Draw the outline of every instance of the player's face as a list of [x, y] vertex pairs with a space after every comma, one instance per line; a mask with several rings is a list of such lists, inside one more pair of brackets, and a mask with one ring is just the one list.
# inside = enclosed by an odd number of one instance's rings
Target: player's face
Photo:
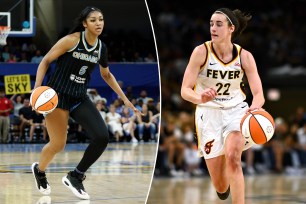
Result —
[[94, 11], [90, 13], [87, 18], [84, 26], [92, 33], [96, 35], [100, 35], [102, 33], [104, 26], [104, 20], [103, 16], [100, 12], [96, 11]]
[[230, 40], [231, 38], [231, 34], [233, 30], [233, 26], [230, 26], [229, 27], [227, 18], [222, 14], [216, 13], [214, 13], [211, 18], [210, 23], [210, 28], [211, 38], [212, 42], [220, 42], [226, 40]]

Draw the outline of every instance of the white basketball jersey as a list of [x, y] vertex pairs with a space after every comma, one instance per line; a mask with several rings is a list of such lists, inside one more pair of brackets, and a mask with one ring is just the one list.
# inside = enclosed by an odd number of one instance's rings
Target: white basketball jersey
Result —
[[242, 102], [247, 98], [241, 88], [242, 80], [244, 73], [241, 64], [240, 56], [241, 48], [238, 44], [234, 44], [234, 48], [237, 54], [230, 62], [226, 63], [222, 62], [217, 56], [213, 50], [211, 41], [206, 41], [205, 45], [207, 49], [207, 57], [205, 63], [201, 69], [198, 75], [196, 83], [194, 89], [196, 93], [202, 93], [205, 88], [215, 88], [218, 94], [216, 96], [213, 100], [206, 103], [199, 104], [199, 106], [211, 107], [218, 108], [228, 108], [233, 107]]

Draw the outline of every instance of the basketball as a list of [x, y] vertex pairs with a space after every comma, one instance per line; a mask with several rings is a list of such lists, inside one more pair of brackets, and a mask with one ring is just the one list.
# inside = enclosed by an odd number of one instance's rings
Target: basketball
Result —
[[50, 88], [52, 87], [44, 86], [40, 86], [33, 90], [30, 97], [30, 102], [33, 109], [42, 114], [46, 114], [52, 112], [56, 107], [58, 103], [58, 96], [54, 89]]
[[244, 137], [249, 141], [251, 140], [253, 142], [257, 144], [263, 144], [269, 141], [272, 137], [274, 133], [275, 127], [275, 125], [273, 117], [266, 111], [262, 110], [256, 110], [254, 111], [248, 112], [242, 119], [240, 125], [241, 132]]

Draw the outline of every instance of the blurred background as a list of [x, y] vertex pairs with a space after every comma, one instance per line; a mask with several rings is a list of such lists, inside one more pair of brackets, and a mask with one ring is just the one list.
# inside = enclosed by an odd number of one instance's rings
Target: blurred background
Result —
[[[306, 0], [292, 0], [281, 2], [274, 0], [268, 0], [263, 2], [234, 0], [230, 1], [215, 1], [209, 0], [204, 2], [194, 1], [186, 1], [182, 2], [147, 0], [155, 32], [158, 50], [161, 76], [162, 98], [162, 116], [158, 155], [155, 170], [155, 174], [150, 193], [147, 203], [209, 203], [209, 198], [216, 201], [214, 188], [208, 184], [204, 187], [204, 183], [210, 183], [209, 177], [203, 158], [198, 158], [196, 152], [194, 121], [194, 105], [183, 100], [180, 95], [180, 91], [183, 75], [193, 49], [204, 42], [210, 40], [209, 21], [212, 14], [217, 8], [226, 7], [233, 9], [239, 9], [252, 15], [252, 19], [244, 32], [235, 43], [239, 44], [245, 49], [251, 52], [256, 60], [258, 71], [262, 81], [266, 101], [263, 107], [274, 117], [276, 125], [275, 135], [271, 141], [264, 145], [257, 145], [243, 153], [243, 169], [247, 178], [259, 181], [262, 175], [281, 175], [279, 181], [293, 175], [305, 175], [306, 127], [306, 117], [305, 113], [306, 103], [306, 42], [305, 38], [306, 28], [304, 21], [306, 13]], [[295, 190], [300, 189], [301, 184], [293, 179], [287, 185], [280, 182], [290, 190], [279, 187], [278, 195], [285, 192], [292, 193], [291, 184], [295, 186]], [[249, 197], [256, 197], [259, 191], [254, 192], [248, 190], [247, 195], [250, 203], [257, 203]], [[264, 182], [257, 185], [259, 190], [264, 194]], [[253, 188], [256, 184], [250, 180], [246, 188]], [[252, 99], [249, 92], [247, 100], [249, 104]], [[267, 203], [278, 203], [274, 201], [268, 199]], [[275, 192], [271, 189], [272, 199]]]

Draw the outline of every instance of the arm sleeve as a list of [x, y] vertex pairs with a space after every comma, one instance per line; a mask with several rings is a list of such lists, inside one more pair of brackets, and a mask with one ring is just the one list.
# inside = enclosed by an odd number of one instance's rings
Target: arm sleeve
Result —
[[100, 54], [101, 53], [99, 64], [104, 68], [107, 68], [108, 66], [108, 60], [107, 56], [108, 56], [107, 52], [107, 48], [106, 46], [102, 41], [101, 43], [102, 43], [101, 50]]

